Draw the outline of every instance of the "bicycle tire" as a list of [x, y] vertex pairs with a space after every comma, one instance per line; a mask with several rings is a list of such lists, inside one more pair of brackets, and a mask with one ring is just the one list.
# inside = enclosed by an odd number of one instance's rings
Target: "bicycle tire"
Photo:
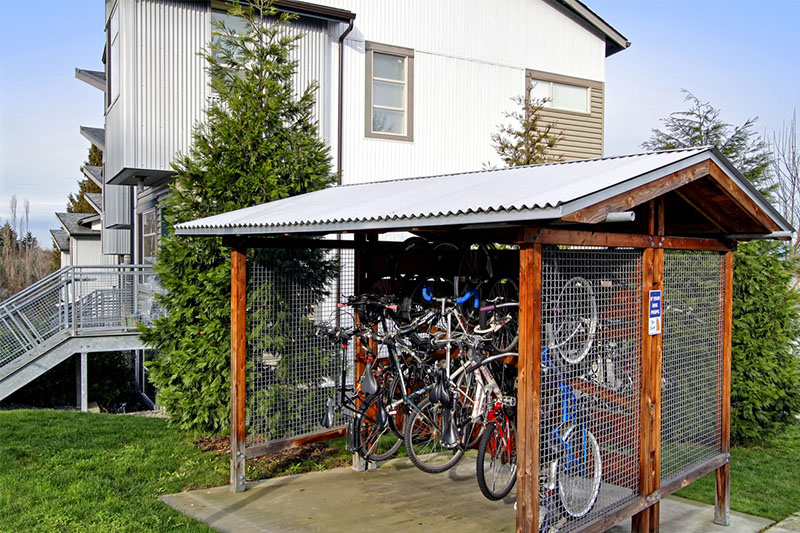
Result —
[[353, 430], [357, 440], [357, 449], [360, 456], [368, 461], [376, 462], [388, 460], [396, 455], [402, 443], [402, 439], [398, 438], [391, 429], [388, 420], [384, 425], [379, 425], [376, 420], [377, 402], [385, 402], [385, 396], [380, 391], [365, 400], [353, 422]]
[[571, 364], [576, 364], [583, 360], [589, 352], [595, 340], [598, 324], [597, 303], [591, 283], [583, 277], [575, 276], [562, 285], [557, 299], [549, 305], [553, 321], [553, 337], [551, 341], [557, 353], [567, 362]]
[[503, 353], [515, 351], [517, 347], [519, 338], [519, 290], [516, 282], [510, 278], [499, 278], [491, 283], [486, 299], [487, 303], [498, 304], [506, 304], [506, 306], [489, 311], [482, 317], [481, 322], [491, 323], [492, 321], [499, 322], [503, 325], [491, 333], [487, 348], [493, 353]]
[[480, 397], [481, 405], [475, 406], [478, 384], [477, 380], [472, 372], [464, 372], [457, 377], [454, 386], [454, 399], [456, 403], [456, 415], [455, 420], [461, 439], [461, 444], [465, 450], [477, 447], [483, 434], [485, 417], [488, 411], [485, 395]]
[[[566, 515], [573, 519], [577, 519], [587, 515], [594, 506], [600, 489], [602, 474], [602, 460], [597, 440], [585, 424], [576, 424], [567, 428], [563, 435], [562, 453], [556, 460], [556, 480], [559, 508]], [[570, 451], [574, 444], [579, 454], [574, 454]], [[576, 465], [572, 464], [574, 458]]]
[[455, 466], [462, 458], [464, 454], [464, 448], [459, 446], [453, 449], [444, 448], [441, 444], [442, 425], [441, 406], [432, 404], [426, 399], [418, 405], [419, 410], [412, 410], [407, 417], [404, 432], [404, 440], [408, 457], [415, 466], [426, 473], [441, 473]]
[[484, 432], [479, 445], [476, 466], [476, 474], [479, 487], [484, 496], [489, 500], [496, 501], [503, 499], [509, 494], [515, 483], [517, 466], [516, 446], [517, 438], [515, 424], [510, 420], [506, 420], [508, 424], [509, 434], [502, 438], [501, 433], [503, 429], [501, 424], [496, 421], [492, 421]]

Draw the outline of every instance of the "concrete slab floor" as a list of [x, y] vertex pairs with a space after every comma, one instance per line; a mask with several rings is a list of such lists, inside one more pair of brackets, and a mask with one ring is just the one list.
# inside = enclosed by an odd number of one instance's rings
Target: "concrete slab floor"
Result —
[[[381, 465], [379, 469], [358, 473], [349, 468], [342, 468], [267, 480], [250, 484], [244, 493], [230, 493], [228, 486], [163, 496], [163, 501], [171, 507], [222, 532], [267, 532], [274, 533], [303, 532], [350, 533], [364, 531], [388, 532], [425, 531], [469, 533], [515, 531], [514, 492], [502, 502], [491, 502], [482, 496], [475, 480], [474, 457], [468, 457], [453, 469], [440, 475], [426, 474], [418, 470], [406, 459], [393, 460]], [[772, 523], [765, 519], [732, 513], [730, 527], [713, 525], [713, 507], [686, 500], [671, 498], [661, 503], [661, 532], [666, 533], [718, 532], [725, 533], [756, 533]], [[630, 532], [630, 522], [626, 520], [611, 531], [616, 532]]]

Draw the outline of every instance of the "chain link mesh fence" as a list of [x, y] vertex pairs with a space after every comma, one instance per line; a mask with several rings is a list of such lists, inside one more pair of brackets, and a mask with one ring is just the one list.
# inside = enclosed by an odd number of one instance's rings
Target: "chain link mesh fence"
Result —
[[721, 451], [721, 423], [723, 355], [723, 318], [725, 271], [724, 255], [717, 252], [666, 250], [664, 261], [661, 447], [661, 475], [662, 483], [676, 478]]
[[[350, 250], [330, 251], [303, 249], [268, 249], [248, 251], [247, 336], [247, 447], [322, 431], [320, 423], [327, 401], [344, 371], [348, 381], [352, 381], [352, 347], [343, 354], [342, 347], [319, 333], [319, 325], [336, 325], [347, 327], [352, 325], [352, 315], [337, 307], [343, 296], [353, 293], [354, 252]], [[334, 425], [341, 425], [343, 420], [337, 419]]]
[[641, 250], [589, 248], [551, 248], [544, 249], [542, 280], [542, 396], [540, 458], [540, 516], [544, 517], [546, 531], [571, 531], [608, 512], [635, 499], [639, 493], [639, 451], [640, 429], [639, 416], [641, 367]]

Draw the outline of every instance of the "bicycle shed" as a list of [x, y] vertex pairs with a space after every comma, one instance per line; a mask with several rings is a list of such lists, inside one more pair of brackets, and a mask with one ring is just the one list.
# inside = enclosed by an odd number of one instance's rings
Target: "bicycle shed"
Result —
[[[731, 352], [733, 253], [738, 240], [770, 238], [788, 239], [793, 229], [716, 148], [701, 148], [338, 187], [177, 225], [175, 234], [189, 236], [221, 236], [232, 251], [231, 489], [244, 490], [245, 459], [344, 434], [341, 428], [325, 432], [310, 430], [323, 408], [302, 413], [308, 420], [280, 436], [268, 432], [266, 417], [254, 404], [264, 393], [251, 375], [249, 398], [247, 369], [271, 367], [274, 375], [279, 349], [247, 336], [248, 276], [270, 277], [269, 268], [248, 266], [247, 251], [257, 249], [291, 250], [336, 249], [353, 273], [350, 280], [337, 279], [334, 295], [346, 288], [357, 294], [387, 276], [389, 259], [401, 245], [378, 239], [381, 233], [406, 231], [438, 241], [503, 243], [518, 248], [503, 254], [519, 274], [519, 341], [517, 419], [517, 531], [535, 531], [544, 509], [540, 509], [540, 469], [548, 468], [548, 435], [555, 423], [545, 407], [562, 389], [587, 400], [585, 410], [602, 455], [602, 484], [591, 512], [577, 519], [556, 518], [549, 528], [559, 531], [602, 531], [631, 516], [634, 531], [658, 531], [660, 499], [703, 476], [716, 471], [716, 523], [729, 521], [730, 374]], [[581, 348], [554, 378], [542, 353], [558, 320], [559, 306], [549, 303], [562, 297], [565, 280], [585, 279], [591, 292], [591, 346]], [[407, 270], [431, 260], [426, 255], [401, 258]], [[301, 314], [316, 315], [312, 301], [299, 295]], [[292, 389], [300, 395], [311, 395], [311, 387], [301, 379]], [[653, 297], [660, 301], [660, 312], [650, 315]], [[290, 285], [289, 291], [302, 293], [302, 280]], [[269, 322], [269, 313], [250, 318]], [[336, 239], [306, 239], [328, 235]]]

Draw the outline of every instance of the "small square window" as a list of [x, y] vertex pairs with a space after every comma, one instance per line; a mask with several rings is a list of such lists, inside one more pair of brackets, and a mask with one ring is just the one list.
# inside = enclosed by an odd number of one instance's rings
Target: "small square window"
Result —
[[408, 141], [413, 140], [413, 50], [367, 42], [366, 48], [367, 57], [366, 66], [366, 121], [365, 128], [367, 137]]

